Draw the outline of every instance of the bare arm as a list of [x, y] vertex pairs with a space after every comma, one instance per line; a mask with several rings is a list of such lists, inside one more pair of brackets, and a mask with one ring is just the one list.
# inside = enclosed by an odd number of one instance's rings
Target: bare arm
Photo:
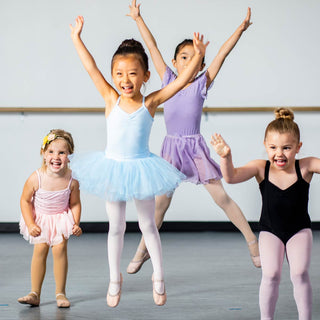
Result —
[[38, 187], [38, 181], [36, 173], [34, 172], [27, 180], [24, 186], [22, 194], [20, 200], [20, 205], [23, 218], [28, 229], [29, 234], [34, 237], [36, 237], [40, 235], [41, 234], [41, 230], [39, 226], [35, 223], [33, 212], [33, 205], [32, 200], [34, 193]]
[[114, 101], [117, 99], [118, 95], [111, 85], [107, 82], [102, 74], [98, 68], [93, 57], [88, 50], [84, 44], [81, 38], [81, 34], [84, 22], [83, 16], [77, 16], [75, 26], [70, 25], [71, 35], [72, 40], [75, 47], [82, 63], [86, 70], [90, 76], [99, 92], [105, 101], [106, 107], [106, 113], [110, 112], [110, 108], [114, 105]]
[[80, 195], [79, 184], [77, 180], [73, 180], [71, 185], [70, 204], [69, 202], [70, 207], [75, 223], [72, 230], [74, 235], [79, 236], [83, 233], [80, 227], [81, 207]]
[[166, 65], [161, 54], [159, 50], [155, 39], [145, 23], [140, 13], [140, 4], [136, 5], [136, 0], [132, 0], [132, 4], [128, 6], [130, 7], [130, 13], [126, 16], [131, 16], [133, 20], [135, 20], [138, 27], [140, 33], [149, 51], [154, 65], [161, 79], [162, 80], [166, 70]]
[[207, 70], [207, 88], [209, 87], [212, 82], [215, 78], [222, 66], [226, 58], [235, 46], [240, 38], [242, 34], [252, 23], [250, 22], [251, 14], [251, 10], [252, 9], [248, 8], [247, 15], [245, 19], [228, 40], [223, 44], [218, 53], [210, 65]]
[[308, 158], [303, 158], [299, 160], [300, 170], [301, 168], [301, 173], [304, 179], [305, 180], [309, 183], [310, 183], [314, 173], [320, 173], [320, 159], [315, 157], [306, 157]]
[[157, 107], [173, 96], [185, 86], [193, 76], [201, 64], [207, 47], [209, 43], [204, 44], [203, 39], [203, 35], [200, 36], [199, 33], [194, 33], [193, 41], [195, 53], [192, 59], [186, 68], [179, 75], [175, 80], [160, 90], [154, 92], [149, 95], [146, 99], [146, 105], [149, 110], [150, 114], [153, 116]]
[[220, 134], [214, 134], [210, 142], [217, 154], [221, 157], [220, 164], [221, 171], [224, 178], [227, 183], [233, 184], [243, 182], [248, 180], [253, 177], [257, 177], [256, 178], [259, 183], [262, 179], [261, 172], [261, 168], [263, 168], [263, 160], [255, 160], [248, 163], [244, 166], [236, 168], [234, 167], [232, 159], [231, 150]]

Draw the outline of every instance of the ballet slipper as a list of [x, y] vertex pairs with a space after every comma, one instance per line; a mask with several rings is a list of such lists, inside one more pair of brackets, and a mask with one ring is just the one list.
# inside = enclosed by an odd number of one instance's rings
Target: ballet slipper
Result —
[[260, 255], [255, 255], [252, 253], [250, 252], [252, 251], [256, 248], [253, 247], [258, 246], [258, 241], [259, 240], [255, 239], [254, 240], [247, 242], [249, 248], [250, 254], [251, 259], [255, 267], [260, 268], [261, 268], [261, 264]]
[[166, 292], [164, 287], [164, 292], [161, 294], [156, 291], [155, 286], [155, 282], [159, 282], [164, 283], [164, 280], [155, 280], [153, 275], [152, 274], [153, 290], [153, 297], [155, 304], [159, 306], [163, 306], [166, 302], [167, 298]]
[[32, 306], [39, 306], [40, 302], [40, 298], [38, 294], [35, 292], [30, 292], [29, 294], [20, 298], [18, 298], [18, 302], [22, 304], [28, 304]]
[[56, 294], [56, 299], [57, 307], [60, 308], [69, 308], [70, 306], [70, 302], [65, 295], [66, 294], [61, 293], [57, 293], [59, 294]]
[[130, 274], [134, 274], [138, 272], [141, 268], [145, 261], [146, 261], [151, 258], [150, 257], [150, 256], [148, 252], [149, 251], [145, 251], [143, 256], [142, 259], [136, 261], [132, 260], [129, 264], [127, 268], [127, 273]]
[[121, 293], [123, 278], [121, 272], [120, 274], [120, 281], [116, 282], [112, 281], [110, 281], [110, 283], [115, 284], [120, 284], [120, 288], [118, 293], [115, 295], [111, 295], [109, 292], [109, 288], [108, 291], [106, 299], [108, 306], [113, 308], [117, 306], [118, 305], [120, 301]]

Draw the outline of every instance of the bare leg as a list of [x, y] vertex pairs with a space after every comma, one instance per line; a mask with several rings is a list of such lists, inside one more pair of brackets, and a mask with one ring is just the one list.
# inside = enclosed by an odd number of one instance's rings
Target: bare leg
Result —
[[66, 296], [66, 284], [68, 268], [67, 246], [68, 240], [64, 238], [61, 243], [52, 247], [53, 261], [53, 268], [56, 285], [56, 291], [57, 307], [69, 307], [70, 303]]
[[31, 265], [31, 290], [32, 292], [36, 292], [39, 296], [40, 297], [42, 285], [45, 276], [46, 270], [46, 262], [49, 249], [49, 247], [46, 243], [42, 243], [40, 244], [35, 244], [34, 247], [32, 260]]
[[207, 190], [217, 205], [224, 211], [226, 215], [229, 219], [240, 231], [243, 235], [247, 242], [249, 246], [250, 254], [252, 258], [253, 262], [256, 267], [260, 267], [261, 265], [259, 257], [259, 247], [256, 236], [252, 231], [246, 219], [238, 205], [232, 200], [226, 192], [220, 180], [211, 180], [209, 184], [204, 185]]
[[31, 263], [31, 292], [27, 295], [18, 299], [18, 302], [24, 304], [29, 304], [35, 306], [39, 305], [40, 301], [40, 297], [42, 285], [46, 271], [46, 262], [49, 249], [48, 245], [44, 243], [39, 244], [34, 245], [33, 255]]
[[[129, 273], [134, 273], [140, 270], [141, 265], [146, 261], [149, 257], [143, 236], [142, 236], [138, 247], [134, 257], [133, 257], [132, 261], [129, 265], [127, 271]], [[167, 197], [167, 195], [156, 196], [155, 207], [155, 222], [158, 229], [161, 227], [165, 216], [165, 214], [169, 207], [172, 199], [172, 197]]]

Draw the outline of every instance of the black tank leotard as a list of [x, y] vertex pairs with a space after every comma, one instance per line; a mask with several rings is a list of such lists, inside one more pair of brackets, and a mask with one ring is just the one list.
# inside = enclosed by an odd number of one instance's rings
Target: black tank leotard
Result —
[[269, 173], [270, 161], [266, 161], [265, 172], [265, 178], [259, 185], [260, 190], [262, 197], [262, 210], [259, 223], [260, 231], [267, 231], [272, 233], [278, 237], [285, 245], [291, 237], [304, 228], [311, 228], [311, 223], [308, 211], [308, 206], [309, 184], [302, 177], [299, 165], [299, 160], [295, 160], [295, 166], [298, 180], [286, 189], [282, 190], [268, 180]]

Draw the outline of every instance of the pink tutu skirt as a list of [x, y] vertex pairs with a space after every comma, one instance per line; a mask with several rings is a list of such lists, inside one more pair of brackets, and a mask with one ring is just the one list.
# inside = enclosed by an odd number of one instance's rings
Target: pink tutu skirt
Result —
[[206, 144], [205, 140], [201, 134], [194, 134], [196, 135], [177, 136], [167, 135], [164, 140], [161, 151], [161, 157], [166, 160], [175, 167], [187, 177], [184, 181], [187, 181], [196, 184], [208, 184], [210, 179], [219, 180], [223, 177], [219, 166], [210, 156], [210, 151]]
[[38, 237], [34, 237], [29, 234], [28, 229], [22, 216], [19, 223], [20, 229], [20, 233], [23, 235], [24, 239], [28, 241], [32, 244], [36, 244], [45, 243], [51, 246], [57, 245], [63, 241], [63, 239], [68, 239], [72, 234], [72, 230], [74, 223], [73, 215], [70, 209], [58, 214], [35, 214], [35, 223], [41, 228], [41, 233]]

